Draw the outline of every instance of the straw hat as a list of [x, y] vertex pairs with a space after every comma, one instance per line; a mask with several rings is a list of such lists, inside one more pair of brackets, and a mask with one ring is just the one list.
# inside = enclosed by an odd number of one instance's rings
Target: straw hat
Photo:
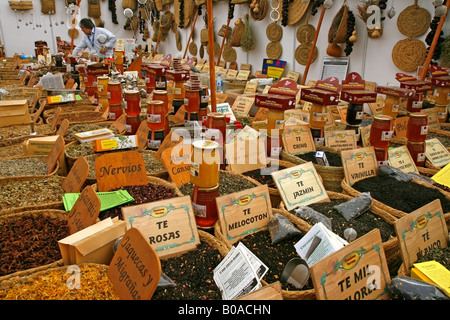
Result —
[[[310, 0], [306, 1], [302, 0], [294, 0], [289, 4], [288, 11], [288, 18], [287, 25], [293, 25], [297, 23], [303, 16], [306, 12], [309, 6], [310, 2]], [[282, 5], [279, 5], [278, 8], [279, 15], [280, 17], [279, 19], [281, 22], [282, 18]]]
[[[311, 49], [312, 43], [303, 43], [298, 46], [295, 51], [295, 58], [298, 63], [302, 65], [307, 65], [308, 60]], [[311, 62], [312, 63], [316, 60], [318, 55], [318, 50], [315, 46]]]
[[269, 42], [266, 48], [266, 54], [269, 59], [279, 59], [282, 53], [282, 47], [279, 41], [272, 41], [270, 42]]
[[[175, 21], [178, 26], [182, 26], [182, 28], [186, 28], [189, 24], [195, 13], [197, 9], [194, 0], [174, 0], [174, 4], [173, 8], [175, 19]], [[181, 6], [183, 6], [183, 14], [184, 18], [182, 22], [181, 19]]]
[[418, 37], [422, 35], [429, 29], [431, 21], [431, 16], [429, 12], [425, 9], [417, 5], [417, 0], [416, 0], [414, 5], [409, 6], [404, 9], [399, 15], [397, 21], [397, 26], [399, 31], [404, 35], [408, 37]]
[[280, 41], [283, 35], [283, 30], [281, 26], [275, 21], [274, 21], [267, 26], [266, 30], [266, 34], [267, 38], [271, 41]]
[[427, 51], [426, 45], [422, 41], [415, 39], [408, 38], [403, 40], [398, 41], [394, 47], [392, 53], [392, 58], [394, 63], [396, 67], [403, 71], [408, 72], [415, 72], [419, 66], [422, 66], [426, 59]]

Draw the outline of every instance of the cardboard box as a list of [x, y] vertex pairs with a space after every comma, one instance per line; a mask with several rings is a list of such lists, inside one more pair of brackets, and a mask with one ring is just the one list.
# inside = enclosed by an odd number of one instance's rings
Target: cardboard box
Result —
[[[51, 151], [56, 141], [59, 136], [57, 135], [53, 135], [51, 136], [37, 137], [28, 139], [23, 142], [23, 147], [24, 155], [48, 155]], [[61, 152], [59, 159], [59, 164], [58, 175], [65, 176], [67, 173], [67, 168], [65, 158], [65, 153]]]
[[12, 125], [21, 124], [27, 124], [31, 122], [31, 115], [28, 109], [28, 100], [5, 100], [0, 102], [0, 127], [8, 126]]
[[93, 148], [94, 152], [98, 152], [115, 150], [122, 149], [137, 148], [139, 145], [139, 140], [137, 135], [131, 135], [129, 136], [124, 136], [114, 137], [103, 139], [98, 139], [93, 141]]
[[85, 263], [96, 263], [109, 265], [114, 254], [113, 248], [115, 241], [124, 235], [126, 231], [126, 222], [115, 217], [114, 219], [108, 218], [75, 233], [65, 238], [58, 241], [59, 248], [65, 265]]

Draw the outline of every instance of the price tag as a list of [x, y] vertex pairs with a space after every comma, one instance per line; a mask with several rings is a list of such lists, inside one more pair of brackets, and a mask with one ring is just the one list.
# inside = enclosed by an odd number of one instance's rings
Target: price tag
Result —
[[425, 108], [420, 111], [428, 115], [428, 129], [430, 129], [435, 130], [433, 129], [439, 130], [441, 126], [439, 121], [438, 114], [436, 108]]
[[247, 116], [254, 103], [255, 99], [255, 97], [238, 96], [234, 102], [232, 108], [233, 111], [236, 115], [241, 116]]
[[270, 193], [266, 184], [256, 187], [216, 198], [220, 226], [223, 234], [230, 243], [235, 243], [244, 237], [250, 234], [267, 228], [272, 212], [272, 208], [270, 198]]
[[377, 159], [376, 161], [375, 151], [373, 147], [368, 147], [364, 148], [360, 148], [352, 150], [347, 150], [341, 151], [341, 157], [343, 165], [344, 172], [344, 176], [347, 182], [351, 186], [356, 182], [360, 180], [374, 176], [376, 176], [378, 168]]
[[178, 187], [190, 182], [190, 176], [191, 154], [191, 145], [186, 145], [178, 144], [173, 147], [165, 149], [162, 153], [161, 160], [162, 163], [167, 170], [172, 181]]
[[438, 138], [433, 138], [425, 141], [426, 146], [425, 151], [426, 158], [436, 167], [441, 168], [445, 166], [446, 164], [450, 163], [450, 153], [447, 149]]
[[247, 81], [246, 85], [244, 89], [244, 94], [253, 94], [257, 92], [258, 82], [256, 81]]
[[143, 235], [154, 249], [159, 257], [168, 257], [189, 251], [195, 248], [200, 243], [190, 196], [184, 196], [132, 206], [122, 208], [123, 218], [127, 225], [127, 229], [136, 228], [141, 231]]
[[100, 200], [98, 196], [92, 186], [87, 186], [81, 193], [68, 215], [68, 223], [70, 235], [94, 224], [96, 221], [100, 212], [101, 204]]
[[137, 185], [146, 185], [148, 181], [146, 174], [145, 162], [141, 154], [136, 151], [125, 151], [123, 152], [117, 152], [105, 154], [97, 158], [95, 162], [95, 167], [98, 191], [102, 192], [120, 188], [124, 186]]
[[383, 300], [390, 299], [388, 285], [391, 281], [379, 229], [375, 229], [312, 265], [310, 269], [316, 296], [318, 300]]
[[437, 199], [395, 221], [394, 225], [399, 242], [402, 257], [406, 273], [409, 274], [409, 270], [421, 254], [425, 254], [435, 248], [446, 248], [448, 241], [448, 230], [440, 200]]
[[403, 172], [408, 173], [410, 172], [420, 174], [406, 146], [401, 146], [393, 149], [388, 149], [389, 165], [402, 171]]
[[330, 131], [324, 131], [325, 145], [338, 150], [349, 150], [357, 148], [357, 140], [356, 135], [354, 130], [334, 130]]
[[161, 264], [159, 258], [154, 250], [139, 230], [134, 228], [129, 230], [125, 233], [109, 266], [107, 274], [113, 285], [114, 292], [119, 296], [121, 300], [150, 300], [159, 282], [161, 275]]
[[295, 166], [272, 173], [272, 177], [287, 209], [289, 211], [298, 207], [322, 201], [330, 201], [325, 188], [312, 162], [306, 162], [306, 163]]
[[371, 146], [369, 141], [370, 135], [370, 133], [371, 125], [366, 125], [368, 126], [360, 127], [360, 133], [362, 144], [363, 147], [367, 147]]
[[316, 151], [315, 145], [308, 123], [307, 125], [285, 126], [282, 134], [283, 146], [289, 154], [298, 154]]
[[402, 116], [404, 117], [399, 117], [395, 118], [394, 132], [396, 137], [401, 138], [406, 138], [407, 128], [409, 117], [407, 116]]

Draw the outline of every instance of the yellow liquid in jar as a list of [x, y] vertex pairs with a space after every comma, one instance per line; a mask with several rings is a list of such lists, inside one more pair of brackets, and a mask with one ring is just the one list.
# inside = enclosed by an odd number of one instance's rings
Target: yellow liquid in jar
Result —
[[382, 114], [390, 116], [393, 118], [397, 117], [399, 110], [400, 97], [391, 96], [387, 95], [384, 102], [384, 106], [382, 110]]
[[328, 116], [327, 110], [327, 106], [314, 103], [313, 103], [309, 111], [309, 123], [311, 127], [317, 128], [321, 128], [325, 127], [327, 120], [327, 114]]
[[267, 130], [267, 134], [270, 136], [278, 136], [282, 134], [282, 130], [283, 126], [278, 124], [279, 123], [283, 121], [284, 121], [284, 111], [278, 110], [268, 109], [267, 118], [267, 127], [266, 125]]
[[199, 140], [192, 143], [191, 166], [191, 182], [196, 186], [202, 188], [210, 188], [219, 184], [219, 180], [220, 152], [219, 145], [217, 142], [209, 140]]

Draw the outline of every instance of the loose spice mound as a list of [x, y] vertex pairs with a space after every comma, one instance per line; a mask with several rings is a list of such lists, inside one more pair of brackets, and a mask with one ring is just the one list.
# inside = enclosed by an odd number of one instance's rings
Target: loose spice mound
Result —
[[417, 262], [418, 263], [422, 262], [431, 261], [433, 260], [438, 262], [443, 265], [446, 269], [450, 270], [450, 247], [446, 246], [448, 247], [442, 248], [436, 248], [431, 250], [425, 254], [419, 256]]
[[[380, 230], [381, 236], [383, 242], [387, 241], [396, 236], [395, 230], [394, 226], [385, 221], [380, 217], [370, 211], [370, 210], [363, 213], [357, 217], [348, 221], [335, 209], [332, 207], [347, 201], [346, 199], [330, 199], [330, 202], [324, 202], [311, 204], [307, 205], [312, 209], [323, 214], [331, 219], [332, 231], [344, 239], [344, 230], [348, 228], [352, 228], [357, 232], [357, 236], [359, 237], [377, 228]], [[309, 219], [301, 218], [311, 225], [316, 223], [312, 221], [307, 221]], [[291, 210], [290, 212], [295, 215], [295, 210]]]
[[174, 190], [166, 186], [150, 183], [146, 185], [125, 186], [119, 189], [122, 190], [126, 190], [134, 199], [134, 201], [123, 205], [119, 206], [100, 212], [99, 217], [100, 220], [103, 220], [109, 217], [113, 218], [116, 217], [123, 219], [121, 211], [121, 208], [146, 203], [172, 198], [177, 196], [174, 191]]
[[0, 210], [10, 209], [13, 208], [47, 204], [49, 203], [62, 202], [62, 198], [64, 194], [64, 191], [61, 186], [62, 182], [61, 177], [57, 176], [51, 176], [43, 178], [35, 179], [12, 180], [2, 183], [0, 190]]
[[[238, 175], [232, 174], [222, 171], [220, 171], [219, 176], [219, 195], [225, 195], [255, 187], [257, 186], [253, 182], [242, 177]], [[179, 189], [183, 195], [192, 195], [193, 189], [193, 184], [189, 182], [179, 187]]]
[[43, 215], [26, 215], [0, 220], [0, 276], [49, 264], [61, 259], [60, 250], [58, 244], [59, 240], [69, 235], [69, 229], [67, 224], [67, 220], [50, 217]]
[[353, 188], [361, 192], [369, 192], [373, 198], [395, 209], [408, 213], [418, 209], [427, 204], [437, 199], [440, 199], [442, 208], [445, 213], [450, 211], [450, 201], [439, 190], [421, 185], [411, 181], [399, 181], [394, 178], [385, 176], [375, 176], [358, 181], [352, 185]]
[[[342, 167], [342, 160], [340, 154], [333, 153], [325, 151], [325, 154], [327, 159], [330, 166], [338, 167]], [[304, 153], [295, 155], [296, 156], [303, 160], [313, 162], [314, 164], [318, 164], [318, 163], [315, 157], [315, 152], [306, 152], [308, 153]]]
[[265, 171], [264, 174], [261, 174], [261, 169], [257, 169], [241, 173], [244, 175], [254, 179], [262, 184], [267, 184], [269, 188], [276, 188], [276, 186], [273, 180], [271, 173], [274, 172], [285, 169], [285, 167], [283, 166], [274, 167], [276, 166], [272, 167], [267, 167], [268, 171]]
[[[30, 125], [26, 124], [28, 125], [17, 125], [4, 127], [0, 128], [0, 141], [19, 137], [24, 136], [28, 136], [31, 130], [31, 129]], [[48, 135], [54, 132], [49, 124], [36, 124], [34, 127], [34, 131], [39, 133], [37, 134], [41, 135]]]
[[44, 158], [36, 157], [23, 157], [25, 158], [9, 159], [0, 160], [0, 177], [24, 176], [47, 175], [48, 171], [48, 166]]
[[92, 123], [88, 124], [78, 124], [70, 125], [68, 129], [64, 138], [68, 140], [76, 140], [75, 134], [77, 133], [95, 130], [100, 129], [107, 128], [113, 131], [114, 134], [118, 134], [118, 130], [113, 127], [109, 127], [105, 125], [101, 125]]
[[67, 283], [70, 276], [73, 276], [73, 272], [67, 272], [66, 268], [51, 269], [42, 273], [35, 277], [31, 277], [25, 282], [8, 290], [0, 290], [0, 298], [4, 300], [118, 300], [119, 298], [114, 293], [112, 284], [107, 275], [108, 266], [104, 265], [81, 265], [79, 274], [80, 276], [80, 284], [79, 288], [74, 288], [70, 289]]
[[168, 276], [176, 285], [175, 287], [158, 287], [152, 297], [152, 300], [217, 300], [221, 299], [220, 291], [216, 285], [213, 278], [213, 270], [220, 262], [222, 258], [218, 250], [204, 242], [200, 242], [196, 249], [187, 252], [180, 256], [161, 260], [161, 264], [162, 272]]
[[[273, 283], [280, 280], [283, 270], [287, 263], [293, 258], [298, 258], [299, 256], [294, 246], [302, 237], [301, 235], [292, 236], [276, 244], [272, 244], [270, 232], [264, 230], [248, 235], [240, 241], [261, 260], [269, 269], [263, 279], [268, 283]], [[283, 282], [282, 285], [284, 290], [300, 290], [289, 283]], [[301, 290], [312, 289], [312, 281], [310, 279]]]

